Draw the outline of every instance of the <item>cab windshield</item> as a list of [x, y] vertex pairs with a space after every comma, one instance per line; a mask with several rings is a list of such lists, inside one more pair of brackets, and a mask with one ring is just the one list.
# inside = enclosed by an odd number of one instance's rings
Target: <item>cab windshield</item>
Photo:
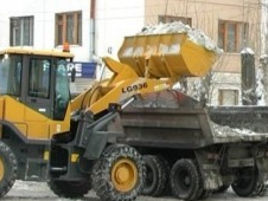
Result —
[[5, 54], [7, 55], [1, 55], [0, 58], [0, 95], [20, 96], [21, 90], [21, 82], [22, 62], [22, 56], [18, 55], [11, 55]]

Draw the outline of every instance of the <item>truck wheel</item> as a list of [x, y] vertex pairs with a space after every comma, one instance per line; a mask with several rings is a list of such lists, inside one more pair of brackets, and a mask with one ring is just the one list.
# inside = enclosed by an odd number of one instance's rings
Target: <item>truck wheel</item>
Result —
[[193, 160], [187, 159], [181, 159], [176, 162], [171, 169], [170, 180], [172, 191], [175, 196], [180, 199], [187, 200], [196, 200], [200, 194], [200, 178], [197, 166], [196, 165]]
[[129, 146], [125, 145], [118, 145], [114, 144], [106, 148], [101, 157], [96, 163], [93, 169], [92, 175], [93, 187], [96, 192], [96, 194], [100, 197], [102, 201], [130, 201], [135, 200], [137, 196], [141, 193], [142, 188], [144, 184], [144, 180], [146, 177], [146, 172], [145, 165], [140, 154], [133, 148]]
[[7, 194], [13, 185], [17, 177], [17, 172], [18, 166], [17, 162], [16, 157], [12, 151], [9, 147], [9, 146], [4, 143], [5, 142], [0, 141], [0, 197], [2, 197]]
[[155, 197], [163, 195], [164, 192], [167, 186], [169, 174], [169, 169], [166, 165], [165, 159], [162, 157], [155, 156], [151, 155], [147, 155], [143, 157], [146, 167], [146, 178], [144, 188], [143, 186], [142, 194]]
[[237, 179], [234, 182], [231, 186], [232, 186], [232, 188], [237, 195], [241, 197], [247, 197], [256, 195], [256, 193], [258, 190], [259, 185], [258, 184], [258, 172], [256, 168], [244, 168], [239, 171]]
[[53, 192], [60, 197], [71, 198], [80, 198], [87, 194], [88, 192], [91, 188], [91, 182], [89, 181], [74, 182], [72, 181], [64, 181], [51, 179], [48, 183], [48, 185]]

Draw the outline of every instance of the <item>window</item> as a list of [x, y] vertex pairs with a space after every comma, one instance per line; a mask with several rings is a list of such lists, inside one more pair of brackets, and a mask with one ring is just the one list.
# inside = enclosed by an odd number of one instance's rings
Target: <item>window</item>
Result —
[[67, 62], [64, 60], [61, 60], [57, 61], [56, 81], [55, 90], [55, 102], [54, 119], [57, 120], [63, 120], [65, 116], [65, 114], [68, 104], [70, 100], [69, 82], [68, 77], [68, 71], [66, 66]]
[[0, 56], [0, 94], [3, 95], [20, 96], [21, 90], [21, 86], [22, 66], [22, 56], [16, 55], [11, 55], [7, 56]]
[[159, 22], [164, 23], [170, 23], [176, 21], [181, 21], [181, 22], [190, 26], [192, 25], [192, 21], [191, 18], [186, 17], [172, 16], [168, 16], [160, 15], [158, 18]]
[[238, 105], [238, 90], [221, 89], [220, 91], [219, 89], [219, 105]]
[[18, 17], [14, 18], [11, 18], [10, 21], [10, 46], [33, 46], [33, 17]]
[[218, 44], [224, 51], [229, 52], [240, 52], [244, 46], [244, 42], [248, 40], [248, 27], [249, 27], [248, 23], [238, 22], [226, 21], [220, 20], [218, 26]]
[[56, 31], [55, 35], [56, 41], [56, 45], [61, 45], [65, 42], [67, 42], [70, 44], [77, 44], [81, 45], [82, 43], [82, 16], [81, 12], [69, 12], [71, 13], [66, 13], [56, 14]]
[[45, 59], [32, 59], [31, 62], [30, 67], [30, 71], [29, 90], [29, 96], [33, 97], [44, 98], [49, 98], [50, 86], [50, 73], [51, 65], [49, 60]]

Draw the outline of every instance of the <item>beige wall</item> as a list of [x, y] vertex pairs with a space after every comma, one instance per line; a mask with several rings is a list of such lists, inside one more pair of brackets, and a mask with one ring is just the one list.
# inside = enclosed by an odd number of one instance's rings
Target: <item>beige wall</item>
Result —
[[[158, 15], [169, 15], [189, 17], [192, 18], [192, 27], [197, 28], [202, 30], [216, 41], [218, 36], [218, 20], [227, 20], [243, 22], [249, 22], [249, 40], [246, 45], [252, 48], [255, 52], [257, 57], [260, 53], [260, 41], [256, 38], [260, 38], [260, 9], [259, 0], [246, 0], [248, 1], [240, 0], [145, 0], [145, 25], [154, 24], [158, 24]], [[238, 53], [225, 53], [217, 63], [214, 68], [215, 71], [236, 72], [240, 72], [240, 57]]]

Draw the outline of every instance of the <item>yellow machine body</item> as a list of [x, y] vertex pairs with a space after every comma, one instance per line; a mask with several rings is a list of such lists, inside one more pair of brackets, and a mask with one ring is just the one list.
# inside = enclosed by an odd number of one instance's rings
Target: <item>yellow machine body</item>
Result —
[[[23, 136], [24, 137], [29, 140], [50, 140], [53, 135], [57, 133], [65, 132], [70, 130], [70, 123], [71, 107], [69, 102], [65, 115], [64, 120], [60, 121], [56, 121], [51, 119], [47, 117], [41, 113], [26, 105], [20, 102], [19, 98], [14, 97], [7, 95], [0, 95], [0, 121], [10, 122]], [[40, 56], [44, 56], [48, 58], [62, 58], [64, 59], [73, 58], [73, 54], [56, 50], [37, 50], [30, 48], [11, 47], [5, 50], [0, 51], [0, 56], [7, 55], [17, 55]], [[2, 129], [0, 124], [0, 134], [2, 133]]]

